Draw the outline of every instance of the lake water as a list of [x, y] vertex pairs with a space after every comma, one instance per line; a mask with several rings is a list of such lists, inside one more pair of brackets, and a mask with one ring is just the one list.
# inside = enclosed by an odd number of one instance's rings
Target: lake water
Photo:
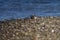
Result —
[[34, 14], [34, 15], [41, 16], [60, 16], [60, 1], [58, 0], [59, 1], [55, 0], [0, 0], [0, 20], [8, 19], [13, 18], [22, 18], [27, 17]]

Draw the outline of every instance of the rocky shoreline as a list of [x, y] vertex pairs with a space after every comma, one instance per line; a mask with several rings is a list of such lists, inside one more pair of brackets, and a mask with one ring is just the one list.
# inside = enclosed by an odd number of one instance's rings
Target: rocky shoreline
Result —
[[51, 17], [42, 17], [32, 16], [29, 18], [20, 19], [8, 20], [4, 21], [0, 21], [0, 40], [60, 40], [60, 17], [56, 17], [58, 16], [54, 17], [50, 16]]

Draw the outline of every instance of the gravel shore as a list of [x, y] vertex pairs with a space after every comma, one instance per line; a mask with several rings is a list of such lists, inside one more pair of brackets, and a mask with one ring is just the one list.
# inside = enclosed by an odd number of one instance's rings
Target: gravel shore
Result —
[[0, 21], [0, 40], [60, 40], [60, 17], [55, 16], [55, 17], [50, 16], [48, 17], [45, 16], [45, 17], [38, 16], [40, 17], [36, 16], [31, 16], [30, 18], [16, 19], [8, 20], [4, 21]]

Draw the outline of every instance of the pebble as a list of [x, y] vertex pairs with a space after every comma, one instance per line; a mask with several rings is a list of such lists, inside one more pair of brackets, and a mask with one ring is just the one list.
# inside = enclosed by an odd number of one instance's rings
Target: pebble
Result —
[[44, 22], [39, 25], [44, 25], [45, 23]]
[[37, 37], [40, 37], [40, 34], [37, 34]]
[[44, 27], [41, 28], [44, 29]]
[[28, 35], [27, 31], [25, 34], [26, 35]]
[[37, 17], [34, 17], [34, 19], [37, 19]]
[[16, 34], [13, 34], [13, 38], [15, 35]]
[[18, 33], [17, 31], [16, 35], [20, 34]]
[[42, 28], [38, 27], [39, 30]]
[[11, 39], [6, 39], [9, 40]]
[[53, 33], [55, 30], [53, 28], [51, 32]]
[[16, 38], [17, 39], [19, 39], [18, 35]]

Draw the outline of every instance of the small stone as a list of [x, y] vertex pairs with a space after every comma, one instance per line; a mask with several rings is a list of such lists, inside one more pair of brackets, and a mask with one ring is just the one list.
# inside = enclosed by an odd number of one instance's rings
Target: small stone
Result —
[[40, 34], [37, 34], [37, 37], [40, 37]]
[[20, 25], [23, 27], [24, 27], [24, 25]]
[[15, 39], [13, 36], [11, 39]]
[[54, 32], [53, 28], [51, 32]]
[[44, 27], [41, 28], [44, 29]]
[[37, 28], [40, 30], [40, 27]]
[[55, 27], [55, 25], [52, 25], [52, 27]]
[[55, 17], [49, 17], [53, 19]]
[[18, 24], [17, 21], [16, 24]]
[[44, 23], [44, 22], [40, 24], [42, 25], [46, 24]]
[[7, 37], [5, 36], [7, 35], [3, 34], [4, 37]]
[[12, 35], [15, 36], [15, 34]]
[[7, 33], [9, 33], [8, 30]]
[[28, 28], [29, 32], [31, 32], [31, 29]]
[[37, 17], [34, 17], [34, 19], [37, 19]]
[[26, 35], [28, 35], [27, 31], [25, 34]]
[[16, 39], [20, 39], [17, 35]]
[[48, 39], [51, 40], [51, 38]]
[[48, 22], [51, 23], [53, 22]]
[[19, 33], [16, 33], [17, 36]]
[[9, 40], [11, 39], [6, 39]]

